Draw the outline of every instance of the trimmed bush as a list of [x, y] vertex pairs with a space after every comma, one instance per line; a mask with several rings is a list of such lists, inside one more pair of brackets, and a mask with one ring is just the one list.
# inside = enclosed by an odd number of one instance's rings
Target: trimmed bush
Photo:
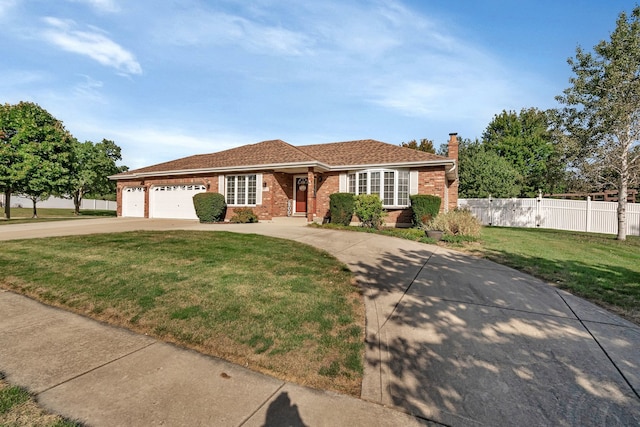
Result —
[[382, 201], [378, 195], [374, 194], [369, 195], [363, 194], [355, 197], [354, 210], [356, 215], [360, 220], [363, 227], [379, 229], [383, 226], [386, 213], [383, 208]]
[[477, 218], [473, 216], [470, 210], [464, 209], [455, 209], [438, 215], [428, 224], [428, 228], [434, 230], [439, 230], [444, 231], [446, 235], [455, 236], [464, 236], [474, 239], [479, 237], [481, 232], [481, 225]]
[[348, 226], [351, 222], [354, 212], [354, 195], [350, 193], [335, 193], [330, 195], [330, 213], [331, 217], [330, 222], [336, 224]]
[[258, 218], [251, 208], [234, 208], [234, 215], [231, 217], [230, 222], [235, 223], [258, 223]]
[[193, 201], [196, 213], [201, 223], [207, 223], [220, 222], [224, 220], [226, 213], [226, 207], [227, 209], [225, 198], [223, 195], [218, 193], [205, 192], [203, 193], [199, 193], [193, 196]]
[[441, 204], [441, 199], [439, 196], [431, 195], [410, 195], [413, 227], [421, 227], [423, 226], [435, 218], [439, 212]]

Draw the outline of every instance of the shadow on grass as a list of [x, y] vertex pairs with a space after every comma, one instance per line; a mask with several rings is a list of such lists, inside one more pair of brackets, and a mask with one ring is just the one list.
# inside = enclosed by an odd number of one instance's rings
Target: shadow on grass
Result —
[[[640, 421], [640, 399], [553, 288], [545, 283], [489, 261], [450, 251], [440, 250], [434, 253], [427, 249], [384, 254], [376, 265], [359, 262], [353, 266], [364, 286], [368, 309], [366, 364], [369, 372], [379, 372], [380, 394], [362, 397], [402, 407], [414, 414], [446, 424], [527, 425], [533, 420], [539, 425], [637, 425]], [[626, 348], [638, 348], [640, 337], [619, 335], [617, 343]], [[602, 274], [603, 267], [583, 266], [585, 276]], [[624, 359], [617, 362], [637, 369], [638, 359]]]

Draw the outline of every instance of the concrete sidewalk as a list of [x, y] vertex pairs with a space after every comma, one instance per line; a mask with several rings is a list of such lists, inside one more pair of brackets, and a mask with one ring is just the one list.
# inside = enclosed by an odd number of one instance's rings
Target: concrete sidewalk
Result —
[[[302, 223], [280, 222], [245, 225], [202, 225], [196, 221], [127, 219], [101, 219], [39, 225], [0, 227], [0, 239], [147, 229], [201, 229], [263, 234], [300, 241], [326, 250], [348, 265], [364, 288], [367, 317], [367, 348], [362, 400], [311, 390], [245, 371], [241, 368], [157, 342], [122, 331], [122, 348], [96, 333], [80, 331], [72, 340], [83, 352], [63, 344], [56, 351], [58, 338], [74, 331], [73, 326], [61, 326], [58, 332], [24, 341], [25, 336], [39, 336], [45, 326], [56, 322], [29, 320], [28, 313], [41, 311], [30, 306], [12, 314], [6, 322], [0, 315], [0, 342], [11, 344], [0, 348], [0, 369], [9, 373], [12, 381], [41, 392], [39, 399], [57, 411], [69, 404], [66, 414], [83, 413], [97, 425], [135, 424], [185, 423], [172, 416], [205, 416], [191, 424], [256, 425], [266, 422], [270, 413], [279, 412], [310, 425], [414, 425], [433, 420], [448, 425], [640, 425], [640, 328], [602, 309], [512, 269], [441, 248], [378, 235], [308, 228]], [[67, 353], [85, 353], [88, 347], [100, 358], [40, 386], [36, 380], [61, 370], [56, 367]], [[0, 297], [0, 314], [15, 305], [13, 293]], [[365, 400], [417, 415], [416, 419]], [[233, 403], [243, 406], [244, 416], [236, 414]], [[74, 316], [54, 309], [56, 316]], [[49, 365], [40, 368], [43, 356]], [[103, 424], [95, 416], [104, 413]], [[196, 398], [188, 392], [197, 388]], [[25, 364], [31, 356], [33, 366]]]
[[158, 425], [177, 426], [188, 425], [211, 426], [333, 426], [344, 425], [415, 426], [428, 424], [401, 412], [347, 396], [306, 388], [269, 377], [215, 358], [209, 357], [118, 328], [114, 328], [67, 312], [46, 306], [14, 293], [0, 291], [0, 369], [6, 373], [8, 382], [26, 387], [36, 394], [38, 402], [48, 409], [92, 426], [145, 426]]

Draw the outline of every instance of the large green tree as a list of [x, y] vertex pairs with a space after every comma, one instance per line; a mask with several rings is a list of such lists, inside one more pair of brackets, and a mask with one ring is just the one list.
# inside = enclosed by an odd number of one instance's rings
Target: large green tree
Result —
[[121, 148], [110, 140], [104, 139], [100, 142], [96, 143], [89, 141], [82, 143], [74, 139], [73, 148], [73, 166], [68, 177], [68, 184], [63, 195], [67, 195], [73, 199], [75, 208], [75, 214], [79, 215], [80, 208], [82, 200], [87, 193], [102, 195], [115, 192], [115, 182], [109, 180], [108, 176], [128, 170], [127, 166], [117, 166], [117, 162], [121, 160]]
[[606, 181], [618, 190], [618, 207], [617, 211], [618, 227], [617, 240], [626, 240], [626, 213], [628, 190], [638, 179], [638, 164], [640, 160], [640, 151], [636, 148], [640, 139], [640, 7], [636, 6], [630, 15], [621, 12], [609, 41], [603, 40], [594, 47], [592, 52], [584, 51], [581, 47], [577, 48], [575, 57], [568, 60], [574, 75], [570, 80], [571, 85], [556, 99], [565, 106], [559, 113], [561, 128], [567, 150], [577, 153], [573, 166], [586, 176], [597, 181]]
[[477, 140], [459, 139], [459, 193], [461, 198], [485, 198], [491, 196], [500, 198], [517, 197], [521, 191], [520, 183], [521, 177], [509, 161], [495, 152], [486, 150], [484, 144]]
[[4, 104], [0, 110], [0, 188], [5, 194], [5, 218], [10, 219], [11, 193], [23, 193], [33, 197], [38, 197], [62, 191], [65, 186], [72, 159], [72, 137], [65, 129], [62, 123], [37, 104], [28, 102], [21, 102], [15, 105]]
[[503, 111], [494, 117], [483, 134], [482, 138], [484, 146], [487, 152], [493, 152], [507, 160], [522, 178], [521, 197], [533, 197], [540, 192], [553, 192], [564, 167], [558, 160], [553, 141], [549, 117], [546, 112], [533, 108], [523, 109], [518, 113], [511, 111]]

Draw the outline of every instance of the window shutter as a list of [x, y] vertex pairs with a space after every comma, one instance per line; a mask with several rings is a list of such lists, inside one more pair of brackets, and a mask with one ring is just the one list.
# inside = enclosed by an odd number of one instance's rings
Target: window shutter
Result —
[[263, 179], [262, 178], [262, 174], [256, 174], [256, 205], [259, 205], [258, 206], [262, 204], [262, 194], [263, 190], [262, 183]]
[[347, 192], [347, 173], [341, 173], [339, 177], [339, 192], [343, 193], [346, 192]]
[[418, 170], [410, 170], [409, 177], [409, 193], [410, 195], [414, 195], [418, 194], [418, 184], [419, 174]]
[[223, 175], [218, 175], [218, 193], [225, 195], [225, 176]]

